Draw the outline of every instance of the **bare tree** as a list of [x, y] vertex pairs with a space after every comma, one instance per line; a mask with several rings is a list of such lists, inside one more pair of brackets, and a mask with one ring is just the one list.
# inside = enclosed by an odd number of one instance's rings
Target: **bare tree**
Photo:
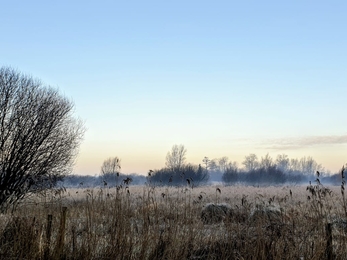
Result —
[[202, 160], [205, 165], [205, 169], [208, 170], [210, 163], [211, 160], [209, 158], [205, 156], [203, 160]]
[[228, 163], [229, 161], [228, 157], [225, 156], [218, 159], [218, 161], [219, 167], [221, 172], [225, 172], [228, 167]]
[[103, 175], [108, 174], [117, 174], [121, 167], [120, 162], [122, 161], [117, 157], [113, 157], [115, 158], [109, 158], [103, 162], [101, 169], [101, 172]]
[[300, 159], [291, 159], [289, 165], [289, 167], [290, 171], [295, 172], [300, 172], [305, 175], [313, 175], [317, 172], [315, 171], [324, 171], [324, 167], [322, 167], [322, 165], [317, 163], [312, 157], [304, 157], [299, 160]]
[[218, 171], [219, 169], [219, 167], [217, 163], [217, 159], [212, 159], [214, 160], [210, 160], [209, 163], [208, 167], [210, 170], [211, 171]]
[[174, 145], [171, 150], [171, 151], [168, 152], [166, 158], [166, 166], [172, 170], [174, 171], [178, 171], [179, 172], [184, 164], [185, 164], [186, 156], [185, 158], [187, 150], [185, 149], [184, 145], [180, 144], [182, 145]]
[[311, 157], [304, 157], [300, 159], [300, 161], [301, 171], [306, 175], [313, 175], [317, 172], [315, 171], [322, 171], [324, 168], [319, 164]]
[[286, 154], [280, 154], [282, 155], [278, 155], [276, 159], [276, 164], [278, 168], [284, 172], [287, 172], [289, 169], [290, 164], [290, 160]]
[[118, 186], [118, 181], [119, 171], [121, 168], [121, 160], [117, 157], [112, 157], [114, 158], [109, 158], [102, 163], [101, 170], [102, 177], [103, 179], [105, 184], [107, 185], [107, 182], [114, 181], [115, 178]]
[[258, 159], [256, 155], [254, 154], [250, 154], [249, 156], [245, 156], [245, 160], [242, 163], [245, 167], [247, 171], [251, 171], [257, 169], [259, 165]]
[[290, 159], [289, 168], [291, 172], [301, 172], [301, 169], [300, 162], [297, 158], [295, 159]]
[[274, 163], [272, 158], [268, 153], [263, 157], [261, 158], [260, 167], [261, 167], [267, 170], [274, 166]]
[[233, 168], [234, 169], [238, 169], [238, 164], [235, 160], [234, 162], [228, 162], [227, 167], [227, 169]]
[[23, 198], [30, 192], [37, 192], [54, 185], [59, 178], [71, 172], [74, 160], [84, 133], [84, 128], [82, 122], [72, 116], [73, 102], [60, 95], [57, 90], [43, 84], [39, 81], [24, 75], [11, 68], [3, 67], [0, 70], [0, 206], [1, 210]]

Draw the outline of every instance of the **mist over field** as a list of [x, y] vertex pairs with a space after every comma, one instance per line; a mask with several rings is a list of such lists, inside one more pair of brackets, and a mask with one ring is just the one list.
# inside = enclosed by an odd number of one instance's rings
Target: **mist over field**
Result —
[[[185, 186], [192, 187], [221, 184], [226, 185], [264, 186], [299, 185], [305, 185], [315, 182], [318, 176], [324, 184], [331, 185], [340, 185], [342, 179], [341, 172], [336, 173], [332, 173], [319, 164], [311, 157], [304, 157], [300, 159], [291, 159], [285, 154], [278, 155], [275, 160], [267, 154], [259, 159], [256, 154], [251, 154], [245, 157], [241, 167], [235, 162], [229, 161], [228, 157], [223, 157], [210, 160], [208, 157], [204, 157], [201, 164], [196, 165], [186, 162], [186, 153], [187, 151], [183, 145], [174, 145], [167, 155], [166, 160], [166, 165], [163, 169], [149, 170], [148, 175], [132, 174], [125, 174], [121, 173], [121, 160], [117, 157], [106, 160], [102, 166], [101, 173], [94, 176], [80, 175], [68, 175], [60, 184], [66, 187], [96, 187], [103, 186], [114, 187], [124, 184], [124, 180], [129, 180], [127, 184], [138, 185], [144, 185], [153, 184], [157, 186]], [[113, 167], [109, 168], [112, 163]]]

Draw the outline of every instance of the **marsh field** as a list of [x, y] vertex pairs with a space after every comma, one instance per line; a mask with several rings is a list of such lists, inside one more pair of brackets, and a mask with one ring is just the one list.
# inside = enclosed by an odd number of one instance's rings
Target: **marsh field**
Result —
[[252, 186], [206, 186], [200, 187], [182, 186], [178, 187], [132, 186], [106, 187], [89, 189], [84, 188], [60, 190], [30, 197], [10, 212], [0, 215], [0, 259], [7, 259], [347, 259], [347, 230], [346, 207], [344, 197], [340, 186], [324, 186], [317, 182], [315, 184], [303, 186], [258, 187]]

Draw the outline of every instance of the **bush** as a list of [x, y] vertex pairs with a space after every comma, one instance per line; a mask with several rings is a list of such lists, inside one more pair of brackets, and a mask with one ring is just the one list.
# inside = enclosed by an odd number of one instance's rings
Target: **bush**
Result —
[[208, 172], [200, 166], [189, 164], [181, 167], [181, 171], [176, 171], [169, 168], [165, 168], [158, 170], [153, 171], [150, 177], [149, 182], [159, 185], [171, 185], [169, 186], [178, 185], [184, 185], [188, 184], [189, 185], [196, 186], [207, 183], [209, 176]]
[[223, 173], [222, 177], [222, 181], [229, 184], [234, 183], [235, 183], [239, 180], [239, 176], [238, 169], [233, 167], [228, 167], [224, 173]]

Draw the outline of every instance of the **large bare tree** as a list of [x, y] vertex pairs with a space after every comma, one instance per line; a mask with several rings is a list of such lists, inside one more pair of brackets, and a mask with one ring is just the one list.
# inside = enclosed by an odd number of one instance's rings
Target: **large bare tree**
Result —
[[180, 171], [182, 167], [185, 163], [186, 157], [185, 158], [187, 150], [185, 149], [184, 145], [180, 144], [182, 145], [174, 145], [171, 150], [171, 151], [168, 152], [166, 158], [166, 166], [171, 169], [178, 172]]
[[244, 168], [248, 171], [252, 171], [258, 168], [259, 166], [259, 164], [257, 156], [255, 154], [251, 154], [247, 156], [245, 156], [245, 160], [241, 163], [246, 167]]
[[117, 157], [112, 157], [114, 158], [109, 158], [103, 162], [101, 169], [101, 171], [102, 175], [109, 174], [119, 174], [118, 172], [121, 168], [121, 160]]
[[72, 101], [60, 95], [57, 90], [45, 85], [38, 80], [7, 67], [1, 67], [0, 72], [0, 209], [4, 210], [8, 206], [25, 197], [28, 193], [40, 191], [55, 184], [56, 180], [71, 172], [75, 157], [84, 133], [83, 123], [72, 115], [74, 106]]
[[115, 181], [116, 181], [116, 185], [118, 185], [119, 170], [121, 169], [121, 159], [116, 156], [117, 157], [111, 157], [105, 160], [102, 165], [101, 168], [101, 173], [104, 183], [104, 185], [107, 185], [109, 182], [110, 184]]

